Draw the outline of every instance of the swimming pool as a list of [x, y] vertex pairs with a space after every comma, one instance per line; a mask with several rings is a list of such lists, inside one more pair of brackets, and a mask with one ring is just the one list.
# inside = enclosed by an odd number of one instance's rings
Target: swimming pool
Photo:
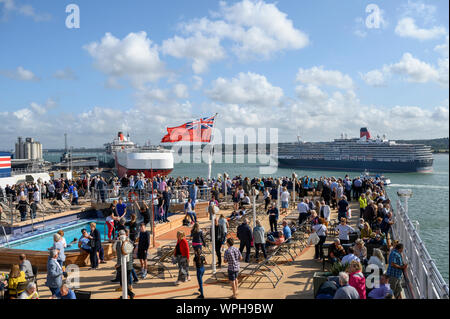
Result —
[[[10, 249], [15, 249], [37, 251], [47, 251], [53, 244], [53, 235], [58, 231], [62, 229], [64, 232], [64, 237], [68, 245], [76, 238], [78, 240], [81, 236], [81, 230], [86, 229], [89, 233], [90, 231], [89, 223], [95, 222], [101, 235], [102, 241], [105, 240], [105, 221], [93, 220], [80, 220], [74, 224], [66, 225], [58, 225], [39, 234], [15, 241], [11, 242], [8, 247]], [[71, 247], [67, 247], [64, 251], [72, 251], [78, 249], [78, 243], [74, 243]]]

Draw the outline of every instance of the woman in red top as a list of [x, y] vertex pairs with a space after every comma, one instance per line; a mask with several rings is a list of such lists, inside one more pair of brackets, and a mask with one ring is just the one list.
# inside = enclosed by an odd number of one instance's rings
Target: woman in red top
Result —
[[361, 300], [362, 299], [366, 299], [366, 285], [365, 278], [362, 272], [362, 267], [361, 263], [355, 260], [354, 260], [350, 263], [349, 270], [350, 274], [349, 275], [349, 285], [353, 287], [358, 291]]
[[177, 282], [176, 280], [175, 285], [179, 285], [181, 281], [182, 282], [190, 281], [189, 270], [189, 246], [185, 236], [184, 232], [180, 231], [177, 234], [177, 242], [176, 247], [174, 251], [174, 255], [179, 268], [179, 272]]

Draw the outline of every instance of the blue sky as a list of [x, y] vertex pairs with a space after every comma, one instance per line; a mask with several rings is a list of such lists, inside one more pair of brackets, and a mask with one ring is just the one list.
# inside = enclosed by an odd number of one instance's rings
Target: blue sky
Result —
[[[357, 135], [360, 126], [367, 126], [377, 134], [387, 133], [389, 138], [432, 138], [448, 136], [448, 1], [303, 1], [281, 0], [277, 2], [249, 0], [219, 2], [202, 0], [196, 1], [102, 1], [0, 0], [0, 115], [6, 124], [0, 131], [0, 148], [11, 149], [17, 136], [31, 136], [41, 141], [45, 147], [63, 146], [63, 132], [69, 133], [70, 144], [76, 146], [99, 146], [112, 139], [118, 130], [129, 131], [138, 143], [149, 139], [156, 144], [164, 134], [166, 126], [175, 126], [196, 117], [219, 113], [217, 125], [219, 129], [231, 127], [278, 128], [280, 141], [294, 140], [298, 130], [304, 139], [315, 141], [329, 140], [344, 132], [352, 136]], [[66, 5], [76, 3], [80, 9], [80, 29], [66, 28]], [[379, 28], [368, 28], [366, 8], [371, 3], [379, 7]]]

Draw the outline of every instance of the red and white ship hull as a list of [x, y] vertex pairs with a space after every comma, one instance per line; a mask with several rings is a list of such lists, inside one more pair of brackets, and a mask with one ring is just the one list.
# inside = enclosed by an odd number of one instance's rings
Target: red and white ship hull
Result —
[[172, 152], [168, 151], [160, 151], [156, 150], [142, 151], [125, 150], [116, 152], [115, 155], [116, 167], [118, 172], [118, 176], [121, 177], [127, 174], [127, 176], [135, 176], [139, 173], [144, 173], [146, 178], [152, 178], [157, 175], [161, 176], [165, 176], [171, 173], [173, 169], [173, 165], [174, 161]]

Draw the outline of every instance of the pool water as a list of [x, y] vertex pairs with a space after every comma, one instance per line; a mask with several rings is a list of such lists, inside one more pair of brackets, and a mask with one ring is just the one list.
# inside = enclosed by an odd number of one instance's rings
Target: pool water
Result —
[[[14, 249], [28, 250], [35, 251], [46, 251], [53, 246], [53, 235], [58, 231], [62, 229], [64, 232], [64, 237], [68, 245], [76, 238], [78, 241], [81, 236], [81, 230], [85, 229], [90, 232], [89, 224], [92, 222], [96, 222], [96, 227], [99, 231], [103, 241], [105, 237], [105, 231], [106, 225], [104, 221], [87, 220], [85, 221], [81, 221], [75, 224], [63, 226], [55, 227], [51, 229], [44, 233], [34, 236], [19, 240], [15, 242], [10, 243], [9, 248]], [[64, 250], [66, 251], [78, 250], [78, 242], [67, 248]]]

